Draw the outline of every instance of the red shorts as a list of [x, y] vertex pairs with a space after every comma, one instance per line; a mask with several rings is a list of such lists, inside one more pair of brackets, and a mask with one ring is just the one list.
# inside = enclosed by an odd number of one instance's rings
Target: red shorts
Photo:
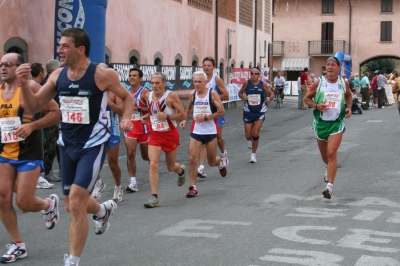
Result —
[[149, 133], [136, 134], [132, 131], [130, 132], [124, 132], [124, 136], [127, 138], [134, 139], [136, 139], [138, 144], [140, 144], [147, 143], [149, 140]]
[[179, 140], [179, 134], [178, 130], [175, 128], [168, 131], [162, 132], [151, 131], [150, 138], [148, 144], [148, 145], [161, 147], [163, 151], [167, 153], [172, 151], [174, 150], [180, 145]]

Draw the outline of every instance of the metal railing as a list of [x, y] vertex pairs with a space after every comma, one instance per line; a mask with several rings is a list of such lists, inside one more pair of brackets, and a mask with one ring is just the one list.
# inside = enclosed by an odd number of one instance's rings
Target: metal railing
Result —
[[273, 41], [273, 56], [283, 56], [284, 54], [284, 43], [286, 42], [282, 41]]
[[322, 55], [320, 56], [333, 55], [338, 51], [346, 53], [347, 52], [346, 41], [342, 40], [322, 40], [318, 41], [309, 41], [308, 44], [308, 54], [311, 56], [315, 56]]

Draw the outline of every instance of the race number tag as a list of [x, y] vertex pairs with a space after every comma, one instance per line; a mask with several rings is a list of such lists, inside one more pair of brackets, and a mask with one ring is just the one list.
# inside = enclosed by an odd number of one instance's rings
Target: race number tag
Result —
[[154, 131], [165, 131], [169, 130], [169, 125], [167, 120], [163, 120], [163, 121], [157, 119], [157, 115], [154, 115], [150, 116], [150, 117], [152, 129]]
[[9, 117], [7, 118], [0, 118], [1, 132], [1, 143], [10, 143], [17, 142], [25, 140], [24, 139], [17, 136], [15, 132], [16, 132], [15, 128], [20, 126], [21, 122], [20, 117]]
[[262, 95], [258, 94], [249, 94], [248, 97], [248, 101], [249, 105], [259, 105], [261, 102], [261, 98], [260, 96]]
[[194, 107], [193, 114], [193, 118], [195, 119], [197, 115], [201, 115], [206, 116], [212, 114], [211, 109], [209, 105], [195, 105]]
[[66, 123], [75, 124], [90, 124], [89, 113], [89, 99], [85, 97], [60, 96], [60, 109], [62, 116], [62, 122]]
[[141, 120], [141, 116], [140, 112], [135, 111], [132, 113], [131, 120]]
[[326, 103], [328, 106], [328, 108], [332, 108], [336, 109], [340, 111], [341, 106], [342, 94], [340, 93], [326, 92], [324, 95], [324, 99]]

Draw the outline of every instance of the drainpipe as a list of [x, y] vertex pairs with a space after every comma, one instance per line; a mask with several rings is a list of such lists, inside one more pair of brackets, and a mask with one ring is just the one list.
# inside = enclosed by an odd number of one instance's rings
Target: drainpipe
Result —
[[349, 6], [349, 49], [348, 53], [351, 54], [351, 33], [352, 25], [351, 27], [352, 23], [352, 11], [351, 0], [348, 0]]
[[255, 16], [254, 29], [254, 66], [252, 67], [256, 67], [257, 66], [256, 57], [257, 41], [257, 0], [255, 0], [255, 13], [254, 18]]
[[[216, 0], [215, 3], [215, 61], [217, 65], [216, 67], [219, 67], [218, 50], [218, 0]], [[221, 69], [220, 71], [222, 71]]]

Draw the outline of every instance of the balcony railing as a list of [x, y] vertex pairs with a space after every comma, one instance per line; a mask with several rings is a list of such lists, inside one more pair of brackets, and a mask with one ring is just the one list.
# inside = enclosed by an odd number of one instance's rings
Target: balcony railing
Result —
[[283, 56], [284, 54], [284, 41], [273, 41], [273, 56]]
[[309, 41], [308, 44], [308, 52], [310, 56], [325, 56], [334, 55], [334, 53], [338, 52], [338, 51], [346, 53], [346, 41], [342, 40], [322, 40], [320, 41]]

